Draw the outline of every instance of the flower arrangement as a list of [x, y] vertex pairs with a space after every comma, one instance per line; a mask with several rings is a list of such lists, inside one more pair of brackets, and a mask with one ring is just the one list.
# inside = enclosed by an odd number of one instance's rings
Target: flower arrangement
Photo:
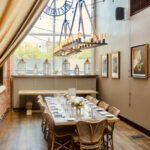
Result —
[[58, 74], [58, 70], [53, 70], [53, 72], [56, 76]]
[[70, 96], [67, 92], [65, 95], [64, 93], [64, 98], [67, 100], [71, 99], [70, 98]]
[[72, 106], [73, 106], [79, 109], [84, 106], [84, 105], [82, 101], [74, 101], [73, 103], [72, 101]]

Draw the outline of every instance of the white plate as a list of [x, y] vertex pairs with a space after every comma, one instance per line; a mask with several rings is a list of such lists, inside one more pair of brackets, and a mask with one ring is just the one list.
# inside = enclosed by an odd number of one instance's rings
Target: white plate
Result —
[[49, 105], [50, 107], [55, 108], [57, 106], [55, 105]]
[[100, 111], [104, 111], [104, 109], [102, 108], [98, 108], [95, 110]]
[[105, 115], [109, 113], [105, 111], [104, 111], [100, 112], [101, 115]]
[[96, 106], [91, 107], [94, 109], [98, 107]]
[[70, 121], [74, 121], [76, 119], [74, 118], [69, 118], [66, 120]]
[[105, 116], [109, 118], [113, 118], [115, 116], [111, 114], [106, 114]]

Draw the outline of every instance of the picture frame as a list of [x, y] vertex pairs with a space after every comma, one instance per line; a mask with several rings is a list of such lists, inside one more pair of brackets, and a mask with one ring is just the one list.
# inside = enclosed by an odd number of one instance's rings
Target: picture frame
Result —
[[110, 54], [110, 75], [112, 79], [119, 79], [120, 77], [120, 52], [118, 51], [116, 52], [114, 52]]
[[148, 44], [142, 44], [144, 45], [140, 45], [132, 47], [131, 48], [131, 76], [134, 78], [141, 78], [146, 79], [148, 76]]
[[105, 54], [101, 55], [101, 77], [106, 78], [108, 77], [108, 54]]

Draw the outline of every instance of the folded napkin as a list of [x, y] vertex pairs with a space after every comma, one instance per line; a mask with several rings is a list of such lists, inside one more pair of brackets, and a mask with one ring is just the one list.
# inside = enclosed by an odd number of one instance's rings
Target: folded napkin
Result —
[[57, 117], [62, 117], [62, 114], [58, 113], [53, 115], [55, 116], [53, 117], [59, 118]]

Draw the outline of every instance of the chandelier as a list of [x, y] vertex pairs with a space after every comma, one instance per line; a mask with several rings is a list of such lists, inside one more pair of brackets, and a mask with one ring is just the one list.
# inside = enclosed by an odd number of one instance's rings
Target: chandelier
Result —
[[[54, 56], [67, 56], [80, 52], [85, 49], [94, 48], [101, 46], [107, 45], [106, 40], [106, 33], [103, 33], [99, 35], [97, 33], [94, 25], [91, 19], [90, 14], [88, 10], [87, 6], [85, 2], [85, 0], [78, 0], [76, 3], [76, 5], [74, 13], [72, 23], [70, 28], [66, 19], [66, 15], [65, 13], [65, 18], [64, 22], [66, 22], [66, 27], [64, 28], [67, 28], [67, 24], [70, 32], [69, 35], [68, 39], [65, 35], [65, 40], [63, 41], [61, 41], [62, 31], [61, 31], [59, 46], [54, 50]], [[90, 36], [91, 37], [86, 37], [84, 27], [84, 23], [82, 11], [83, 9], [83, 5], [85, 8], [85, 10], [88, 16], [88, 18], [92, 27], [92, 31], [93, 31]], [[72, 35], [72, 30], [73, 28], [76, 15], [77, 9], [79, 9], [79, 20], [78, 33], [74, 35]], [[66, 29], [64, 34], [67, 35], [67, 31]], [[62, 30], [63, 30], [64, 23], [63, 22]], [[82, 28], [82, 32], [81, 33], [80, 28]]]

